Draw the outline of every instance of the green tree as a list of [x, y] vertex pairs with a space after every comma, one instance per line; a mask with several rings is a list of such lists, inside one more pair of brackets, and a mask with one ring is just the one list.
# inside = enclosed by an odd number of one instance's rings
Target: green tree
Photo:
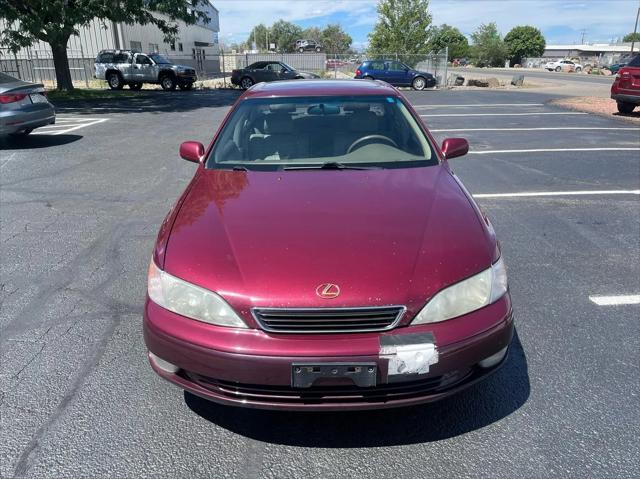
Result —
[[473, 43], [472, 51], [472, 55], [477, 66], [487, 66], [494, 67], [503, 66], [508, 56], [508, 50], [501, 37], [494, 22], [487, 24], [482, 24], [471, 35]]
[[[205, 5], [207, 0], [190, 0], [189, 9], [186, 0], [120, 0], [116, 1], [94, 0], [0, 0], [0, 18], [7, 20], [9, 27], [0, 33], [0, 44], [14, 51], [29, 46], [38, 41], [42, 41], [50, 45], [53, 56], [58, 90], [72, 90], [73, 88], [66, 48], [70, 37], [78, 34], [78, 28], [89, 24], [92, 19], [107, 21], [156, 25], [163, 33], [168, 43], [177, 37], [178, 29], [177, 19], [189, 24], [194, 24], [197, 20], [209, 21], [208, 17], [196, 8], [200, 5]], [[154, 16], [153, 12], [164, 14], [168, 20]]]
[[339, 24], [328, 24], [322, 32], [321, 40], [326, 52], [342, 54], [348, 52], [351, 46], [352, 40], [351, 36], [346, 33]]
[[[274, 23], [270, 29], [271, 34], [270, 37], [270, 43], [275, 43], [278, 50], [284, 52], [291, 52], [295, 51], [295, 44], [296, 40], [301, 39], [303, 31], [300, 27], [290, 22], [285, 21], [281, 19]], [[273, 40], [271, 40], [271, 35], [273, 36]]]
[[314, 40], [320, 42], [322, 39], [322, 31], [320, 28], [316, 27], [311, 27], [304, 29], [302, 33], [302, 39]]
[[252, 29], [250, 33], [246, 43], [250, 47], [248, 48], [253, 48], [253, 44], [255, 43], [257, 50], [268, 50], [267, 39], [271, 43], [275, 43], [272, 41], [270, 29], [263, 24], [259, 24]]
[[430, 48], [433, 53], [444, 52], [448, 46], [448, 60], [450, 61], [455, 58], [461, 58], [467, 56], [469, 51], [469, 46], [467, 38], [456, 28], [445, 24], [438, 27], [434, 27], [431, 32]]
[[511, 60], [511, 64], [521, 64], [523, 58], [530, 57], [540, 57], [543, 55], [546, 45], [545, 39], [540, 30], [531, 26], [517, 26], [510, 30], [504, 38], [504, 42], [507, 48], [509, 56]]
[[634, 32], [626, 34], [623, 38], [623, 42], [631, 42], [635, 41], [636, 42], [640, 42], [640, 32], [632, 33]]
[[373, 31], [369, 34], [370, 48], [371, 54], [390, 53], [401, 53], [410, 54], [427, 53], [429, 49], [429, 30], [431, 25], [432, 17], [429, 11], [429, 0], [380, 0], [377, 7], [378, 19]]

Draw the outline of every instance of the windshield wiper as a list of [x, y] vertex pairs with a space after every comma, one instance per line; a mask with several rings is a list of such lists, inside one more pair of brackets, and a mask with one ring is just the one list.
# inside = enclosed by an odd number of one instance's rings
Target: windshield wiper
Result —
[[284, 170], [292, 170], [315, 169], [325, 169], [340, 170], [344, 169], [355, 170], [365, 170], [380, 169], [379, 167], [367, 166], [361, 166], [345, 164], [337, 162], [327, 162], [317, 165], [295, 166], [283, 167]]

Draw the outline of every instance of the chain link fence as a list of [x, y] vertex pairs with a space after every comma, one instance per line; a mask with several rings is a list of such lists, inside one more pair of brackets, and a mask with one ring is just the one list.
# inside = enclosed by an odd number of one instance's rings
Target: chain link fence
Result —
[[[222, 52], [206, 56], [183, 54], [178, 56], [166, 55], [175, 63], [194, 67], [200, 79], [219, 79], [222, 86], [231, 87], [230, 78], [233, 69], [241, 69], [260, 61], [277, 61], [282, 62], [299, 71], [313, 73], [323, 78], [334, 79], [353, 78], [358, 67], [366, 60], [398, 61], [410, 68], [432, 74], [436, 78], [438, 87], [443, 86], [447, 78], [447, 53], [427, 54], [418, 55], [397, 53], [368, 55], [364, 54], [332, 54], [323, 52], [297, 53], [229, 53]], [[53, 58], [50, 50], [24, 49], [19, 57], [4, 49], [0, 49], [0, 71], [20, 79], [43, 84], [48, 87], [55, 88], [56, 80]], [[94, 79], [94, 58], [89, 58], [80, 50], [67, 50], [71, 75], [74, 84], [79, 87], [99, 86]]]

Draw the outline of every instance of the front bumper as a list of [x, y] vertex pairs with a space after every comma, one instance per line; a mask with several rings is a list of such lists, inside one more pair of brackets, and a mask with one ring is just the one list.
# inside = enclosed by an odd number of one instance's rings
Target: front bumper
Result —
[[[367, 333], [324, 335], [272, 334], [257, 330], [232, 331], [191, 320], [169, 312], [148, 301], [145, 308], [144, 333], [152, 367], [160, 376], [194, 394], [219, 403], [264, 409], [317, 410], [372, 409], [405, 406], [439, 400], [475, 383], [497, 369], [505, 360], [490, 368], [480, 368], [479, 362], [509, 346], [513, 333], [513, 324], [510, 300], [507, 295], [496, 303], [466, 316], [436, 324], [397, 328], [384, 333]], [[406, 335], [432, 331], [440, 357], [427, 374], [388, 378], [388, 359], [380, 356], [380, 335]], [[290, 385], [293, 362], [322, 363], [326, 362], [377, 363], [377, 386], [361, 389], [353, 384], [336, 383], [308, 388], [294, 388]], [[157, 364], [154, 355], [177, 366], [178, 372], [169, 372]], [[216, 332], [238, 339], [222, 345]], [[215, 331], [211, 341], [198, 332], [202, 328]], [[190, 326], [194, 330], [186, 332], [182, 329]]]

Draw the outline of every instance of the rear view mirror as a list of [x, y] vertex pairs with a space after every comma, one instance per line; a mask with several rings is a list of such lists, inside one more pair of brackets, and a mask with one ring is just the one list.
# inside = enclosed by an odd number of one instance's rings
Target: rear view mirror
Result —
[[202, 159], [204, 155], [205, 151], [203, 144], [199, 142], [193, 141], [185, 141], [180, 146], [180, 156], [184, 159], [192, 162], [199, 163]]
[[462, 156], [467, 154], [469, 150], [469, 145], [467, 140], [463, 138], [448, 138], [443, 141], [441, 148], [442, 152], [444, 155], [445, 159], [449, 159]]

